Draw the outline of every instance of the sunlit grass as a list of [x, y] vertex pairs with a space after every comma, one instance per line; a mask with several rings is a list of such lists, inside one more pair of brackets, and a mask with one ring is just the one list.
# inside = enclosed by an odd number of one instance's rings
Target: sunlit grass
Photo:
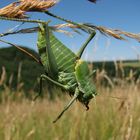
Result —
[[[57, 98], [53, 103], [47, 99], [41, 100], [39, 99], [34, 103], [29, 100], [25, 99], [16, 101], [9, 100], [1, 103], [0, 108], [0, 140], [140, 140], [140, 103], [139, 99], [140, 97], [138, 89], [130, 86], [123, 89], [117, 87], [112, 90], [105, 88], [100, 88], [99, 91], [101, 94], [96, 97], [96, 100], [92, 100], [90, 104], [90, 108], [88, 112], [81, 104], [77, 102], [71, 106], [71, 107], [62, 117], [57, 123], [53, 124], [52, 122], [68, 101], [71, 98], [67, 96], [65, 99], [61, 99]], [[116, 99], [109, 96], [121, 97], [123, 99]]]

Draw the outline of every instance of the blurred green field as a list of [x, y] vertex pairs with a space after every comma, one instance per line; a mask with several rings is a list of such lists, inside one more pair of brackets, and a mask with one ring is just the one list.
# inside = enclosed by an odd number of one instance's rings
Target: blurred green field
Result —
[[[42, 100], [39, 99], [35, 102], [31, 102], [30, 100], [20, 97], [15, 100], [13, 100], [12, 96], [9, 96], [9, 94], [14, 94], [6, 90], [2, 92], [3, 96], [1, 100], [0, 109], [0, 140], [140, 140], [140, 100], [139, 102], [140, 94], [140, 90], [134, 86], [122, 87], [115, 87], [114, 89], [104, 88], [99, 88], [98, 90], [100, 94], [95, 99], [91, 101], [89, 112], [79, 103], [75, 102], [71, 107], [57, 123], [53, 124], [52, 122], [70, 98], [69, 96], [64, 97], [63, 99], [57, 98], [53, 102], [48, 100], [47, 98]], [[122, 99], [112, 98], [114, 97], [119, 97]], [[8, 97], [4, 96], [8, 94]], [[23, 93], [21, 92], [19, 95]]]
[[[1, 79], [2, 74], [4, 78], [2, 82], [0, 81], [0, 90], [2, 90], [5, 88], [1, 85], [5, 84], [15, 90], [17, 90], [19, 82], [21, 84], [22, 82], [22, 90], [23, 88], [25, 92], [27, 92], [31, 90], [38, 91], [38, 86], [37, 81], [40, 75], [40, 74], [44, 73], [44, 69], [28, 56], [26, 55], [22, 52], [18, 50], [14, 47], [7, 47], [3, 48], [0, 48], [0, 79]], [[112, 81], [116, 80], [116, 78], [125, 81], [129, 82], [131, 79], [136, 82], [140, 79], [140, 61], [138, 60], [127, 60], [125, 61], [115, 61], [117, 62], [111, 61], [103, 61], [90, 63], [90, 68], [96, 70], [98, 75], [103, 75], [99, 77], [102, 77], [107, 76]], [[25, 49], [37, 57], [38, 57], [38, 54], [34, 51], [28, 48], [24, 47], [24, 49]], [[106, 79], [103, 79], [103, 83], [108, 86], [108, 82], [106, 82]], [[42, 86], [45, 87], [45, 86], [46, 85]]]
[[123, 66], [126, 67], [139, 68], [140, 68], [140, 61], [134, 62], [136, 61], [133, 62], [125, 62], [124, 61]]

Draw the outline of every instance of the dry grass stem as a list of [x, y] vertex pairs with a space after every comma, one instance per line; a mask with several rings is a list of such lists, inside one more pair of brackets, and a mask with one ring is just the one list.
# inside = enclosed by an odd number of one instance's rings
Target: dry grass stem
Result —
[[[0, 140], [35, 140], [33, 139], [41, 140], [47, 140], [45, 139], [54, 140], [115, 140], [140, 140], [140, 107], [139, 96], [140, 98], [139, 90], [134, 90], [134, 86], [128, 86], [123, 89], [119, 87], [115, 87], [114, 89], [110, 90], [106, 88], [100, 87], [99, 93], [104, 93], [96, 97], [96, 105], [95, 100], [91, 102], [89, 111], [84, 110], [81, 104], [75, 102], [69, 111], [54, 125], [51, 123], [53, 119], [59, 111], [66, 104], [70, 97], [65, 97], [62, 99], [58, 98], [53, 102], [47, 99], [47, 98], [43, 100], [32, 103], [28, 100], [22, 97], [22, 96], [15, 99], [12, 102], [12, 98], [7, 99], [9, 100], [1, 99], [4, 100], [0, 105], [0, 111], [1, 109], [0, 118]], [[10, 92], [7, 90], [1, 92], [0, 91], [1, 95], [14, 95], [16, 92]], [[108, 96], [121, 97], [127, 97], [127, 99], [120, 99], [111, 98]], [[17, 92], [17, 97], [19, 93], [20, 94], [25, 94], [22, 92]]]
[[101, 33], [106, 34], [113, 37], [117, 39], [124, 40], [125, 40], [124, 37], [121, 36], [123, 35], [130, 38], [134, 39], [140, 42], [140, 36], [139, 32], [138, 34], [127, 32], [120, 30], [115, 30], [104, 27], [99, 26], [95, 26], [97, 27], [97, 31], [98, 29]]
[[[123, 35], [130, 38], [134, 39], [140, 42], [140, 36], [139, 32], [138, 34], [127, 32], [120, 30], [116, 29], [112, 29], [101, 26], [97, 26], [89, 24], [80, 24], [85, 26], [84, 28], [91, 31], [93, 30], [97, 30], [103, 34], [106, 35], [108, 35], [117, 39], [122, 40], [127, 40], [121, 35]], [[69, 27], [72, 28], [78, 28], [82, 29], [83, 27], [81, 26], [75, 25], [68, 23], [66, 24], [61, 24], [60, 26], [60, 24], [55, 27], [60, 28]]]
[[140, 42], [140, 33], [138, 34], [136, 34], [132, 33], [119, 30], [115, 30], [119, 33], [117, 34], [122, 34], [130, 38], [134, 38]]
[[0, 79], [0, 86], [3, 85], [6, 79], [6, 70], [4, 66], [2, 67], [2, 71]]

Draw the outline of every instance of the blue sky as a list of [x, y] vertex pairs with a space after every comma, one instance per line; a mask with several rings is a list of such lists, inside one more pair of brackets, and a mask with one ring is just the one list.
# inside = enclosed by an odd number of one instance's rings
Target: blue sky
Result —
[[[127, 31], [136, 33], [140, 33], [140, 0], [99, 0], [95, 5], [87, 1], [89, 0], [61, 0], [57, 5], [50, 9], [51, 12], [61, 16], [68, 19], [79, 22], [85, 22], [116, 29], [121, 29]], [[127, 59], [137, 59], [137, 56], [140, 55], [140, 43], [134, 40], [130, 39], [126, 41], [120, 41], [113, 38], [103, 36], [98, 32], [95, 39], [90, 43], [83, 56], [83, 59], [92, 61], [103, 60]], [[36, 42], [37, 38], [37, 34], [35, 32], [34, 34], [24, 35], [15, 35], [2, 38], [11, 42], [29, 47], [37, 51]], [[87, 34], [83, 33], [82, 35], [75, 35], [71, 38], [66, 36], [62, 34], [56, 34], [58, 38], [62, 40], [69, 48], [76, 52], [87, 38]], [[32, 19], [42, 19], [46, 20], [51, 19], [51, 24], [64, 23], [48, 16], [36, 13], [29, 13]], [[21, 23], [16, 22], [6, 21], [0, 21], [0, 33], [3, 32]], [[15, 0], [2, 0], [0, 3], [0, 9]], [[27, 23], [21, 27], [25, 27], [34, 26], [33, 24]], [[0, 43], [0, 47], [7, 46], [6, 44]]]

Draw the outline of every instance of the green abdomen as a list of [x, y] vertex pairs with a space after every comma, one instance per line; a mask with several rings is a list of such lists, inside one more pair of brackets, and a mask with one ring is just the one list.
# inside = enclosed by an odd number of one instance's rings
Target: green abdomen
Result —
[[87, 62], [80, 60], [78, 60], [75, 68], [75, 73], [76, 79], [78, 83], [80, 91], [84, 93], [86, 95], [87, 95], [90, 94], [88, 95], [96, 94], [96, 90], [95, 86], [92, 81], [89, 77], [90, 73]]
[[74, 72], [76, 57], [76, 55], [69, 49], [63, 44], [51, 33], [50, 40], [51, 47], [53, 52], [56, 59], [57, 64], [58, 68], [59, 71], [70, 72]]

